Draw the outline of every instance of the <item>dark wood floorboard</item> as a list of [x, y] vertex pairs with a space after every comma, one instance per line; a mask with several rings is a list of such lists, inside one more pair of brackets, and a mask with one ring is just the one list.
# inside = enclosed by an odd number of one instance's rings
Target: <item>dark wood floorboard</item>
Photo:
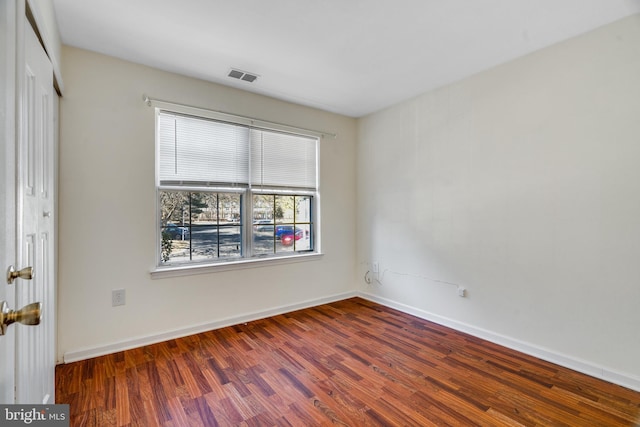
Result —
[[346, 300], [92, 359], [58, 366], [56, 370], [56, 402], [70, 404], [71, 426], [167, 426], [432, 426], [640, 426], [640, 393], [581, 374], [359, 298]]

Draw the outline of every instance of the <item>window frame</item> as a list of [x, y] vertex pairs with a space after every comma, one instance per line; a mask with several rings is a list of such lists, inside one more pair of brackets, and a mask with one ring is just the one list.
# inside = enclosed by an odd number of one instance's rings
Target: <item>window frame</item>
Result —
[[[151, 271], [151, 278], [160, 278], [257, 267], [265, 265], [284, 264], [314, 260], [322, 256], [321, 247], [320, 160], [320, 144], [323, 134], [286, 125], [261, 121], [219, 112], [160, 102], [154, 108], [155, 129], [154, 133], [155, 155], [155, 208], [156, 212], [155, 231], [155, 265]], [[188, 185], [161, 185], [160, 179], [159, 126], [159, 115], [163, 112], [192, 116], [196, 118], [210, 119], [264, 131], [285, 133], [315, 139], [316, 186], [314, 191], [292, 188], [258, 185], [250, 183], [245, 187], [237, 187], [221, 185], [210, 186]], [[237, 258], [214, 258], [203, 261], [191, 261], [175, 263], [162, 263], [162, 226], [160, 196], [161, 191], [207, 192], [240, 194], [241, 202], [241, 239], [242, 245], [241, 256]], [[310, 225], [310, 236], [312, 248], [304, 251], [282, 252], [254, 254], [254, 212], [253, 203], [254, 195], [267, 195], [303, 196], [311, 198]], [[273, 218], [274, 223], [278, 222]]]

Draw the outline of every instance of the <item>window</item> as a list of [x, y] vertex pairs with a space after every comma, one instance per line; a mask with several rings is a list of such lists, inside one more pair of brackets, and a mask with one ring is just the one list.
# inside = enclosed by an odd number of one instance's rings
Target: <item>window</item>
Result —
[[193, 116], [157, 108], [156, 113], [158, 228], [158, 265], [162, 267], [208, 264], [300, 255], [317, 252], [316, 241], [318, 211], [317, 161], [318, 137], [262, 128], [243, 123]]

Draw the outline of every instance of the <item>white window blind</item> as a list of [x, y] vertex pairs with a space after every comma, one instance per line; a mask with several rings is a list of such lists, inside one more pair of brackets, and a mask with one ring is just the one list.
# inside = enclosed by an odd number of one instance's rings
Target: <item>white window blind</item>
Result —
[[218, 184], [229, 185], [249, 183], [249, 148], [247, 143], [249, 136], [249, 129], [241, 126], [214, 121], [161, 112], [158, 117], [159, 161], [159, 178], [161, 184], [190, 184], [213, 185]]
[[159, 175], [160, 185], [250, 185], [270, 188], [281, 187], [295, 189], [315, 190], [317, 186], [317, 138], [252, 128], [246, 126], [160, 111], [158, 115], [158, 125]]
[[317, 142], [315, 138], [251, 129], [251, 184], [268, 187], [290, 187], [315, 190], [317, 186], [316, 171], [316, 148]]

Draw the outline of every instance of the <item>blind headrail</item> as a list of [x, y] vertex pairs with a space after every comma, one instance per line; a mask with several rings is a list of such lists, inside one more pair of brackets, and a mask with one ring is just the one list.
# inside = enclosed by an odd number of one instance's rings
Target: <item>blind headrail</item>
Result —
[[280, 123], [267, 121], [260, 119], [223, 112], [221, 111], [208, 109], [151, 98], [144, 93], [141, 98], [149, 106], [153, 106], [159, 108], [191, 115], [205, 117], [218, 120], [229, 121], [242, 124], [253, 127], [270, 130], [281, 131], [297, 134], [301, 134], [321, 138], [329, 138], [336, 139], [338, 134], [296, 127]]

